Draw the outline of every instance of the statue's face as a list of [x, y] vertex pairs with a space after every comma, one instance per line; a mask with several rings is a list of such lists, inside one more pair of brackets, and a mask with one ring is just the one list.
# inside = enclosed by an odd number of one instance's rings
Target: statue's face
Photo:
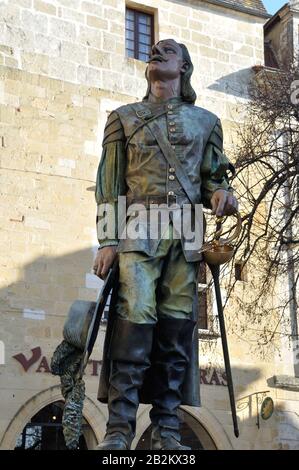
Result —
[[151, 55], [148, 61], [147, 75], [150, 81], [150, 82], [158, 80], [171, 80], [177, 78], [186, 70], [185, 63], [183, 59], [183, 55], [182, 50], [178, 43], [171, 39], [161, 41], [152, 47]]

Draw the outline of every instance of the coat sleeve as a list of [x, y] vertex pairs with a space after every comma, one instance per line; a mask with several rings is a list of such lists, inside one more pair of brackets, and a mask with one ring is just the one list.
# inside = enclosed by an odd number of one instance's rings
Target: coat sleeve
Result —
[[229, 191], [233, 191], [229, 183], [228, 170], [234, 173], [234, 167], [223, 152], [223, 134], [220, 120], [218, 119], [211, 133], [205, 148], [203, 159], [201, 166], [202, 192], [202, 202], [205, 208], [211, 208], [210, 200], [214, 192], [219, 189], [223, 189]]
[[105, 128], [104, 133], [102, 154], [97, 173], [95, 198], [97, 205], [97, 218], [96, 222], [97, 228], [97, 237], [101, 247], [107, 246], [118, 245], [118, 196], [123, 196], [126, 194], [125, 173], [125, 138], [122, 124], [116, 112], [112, 112], [109, 116]]

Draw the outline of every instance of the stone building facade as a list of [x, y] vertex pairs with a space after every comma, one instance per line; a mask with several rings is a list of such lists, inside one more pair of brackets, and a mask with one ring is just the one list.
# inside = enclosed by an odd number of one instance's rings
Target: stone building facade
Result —
[[[126, 57], [125, 36], [125, 13], [126, 7], [154, 15], [154, 40], [171, 37], [186, 44], [191, 54], [195, 69], [192, 83], [198, 94], [198, 104], [218, 114], [222, 121], [225, 134], [225, 146], [228, 154], [233, 144], [234, 125], [239, 119], [238, 106], [246, 97], [246, 87], [252, 75], [252, 66], [264, 64], [264, 25], [269, 17], [261, 1], [127, 0], [9, 0], [0, 2], [0, 141], [1, 183], [0, 213], [1, 229], [0, 273], [1, 346], [4, 351], [0, 373], [1, 388], [0, 445], [4, 450], [36, 442], [29, 434], [43, 422], [54, 425], [59, 416], [61, 397], [57, 378], [49, 374], [49, 362], [53, 351], [62, 338], [62, 327], [71, 303], [76, 299], [94, 300], [101, 282], [92, 274], [92, 261], [97, 248], [94, 191], [96, 172], [100, 156], [102, 135], [108, 112], [121, 105], [141, 99], [146, 91], [145, 62]], [[258, 360], [240, 337], [230, 336], [230, 342], [241, 435], [239, 439], [234, 438], [219, 340], [215, 337], [212, 350], [206, 348], [207, 329], [200, 346], [202, 407], [198, 409], [184, 407], [183, 419], [189, 437], [198, 446], [209, 449], [260, 449], [299, 448], [297, 391], [276, 389], [271, 378], [276, 374], [292, 374], [293, 362], [273, 356], [267, 361]], [[84, 410], [85, 426], [85, 446], [93, 449], [104, 433], [108, 410], [96, 400], [102, 343], [105, 327], [104, 322], [86, 374], [87, 397]], [[133, 446], [143, 446], [149, 424], [148, 407], [141, 407], [138, 416], [138, 430]], [[273, 398], [275, 410], [270, 420], [258, 420], [262, 399], [267, 395]], [[242, 295], [247, 295], [245, 283], [239, 288]]]
[[272, 62], [271, 65], [276, 62], [277, 66], [283, 67], [286, 63], [286, 62], [294, 57], [298, 56], [299, 38], [299, 1], [293, 0], [284, 5], [265, 25], [265, 40], [266, 50], [272, 58]]

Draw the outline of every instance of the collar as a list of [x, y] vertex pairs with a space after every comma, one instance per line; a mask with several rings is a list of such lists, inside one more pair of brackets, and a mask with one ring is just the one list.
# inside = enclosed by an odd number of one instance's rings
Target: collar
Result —
[[176, 96], [178, 97], [172, 97], [166, 100], [159, 100], [155, 102], [151, 102], [147, 100], [143, 100], [144, 103], [151, 105], [164, 105], [170, 103], [174, 104], [179, 103], [181, 103], [183, 100], [181, 96]]

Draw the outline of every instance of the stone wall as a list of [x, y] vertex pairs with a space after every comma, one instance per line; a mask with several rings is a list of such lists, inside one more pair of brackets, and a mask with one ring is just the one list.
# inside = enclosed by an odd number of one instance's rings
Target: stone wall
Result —
[[[141, 98], [144, 91], [144, 66], [142, 62], [126, 58], [124, 29], [125, 21], [125, 0], [115, 0], [83, 1], [79, 0], [12, 0], [1, 2], [0, 13], [0, 64], [60, 79], [65, 81], [92, 86]], [[195, 67], [194, 86], [200, 91], [212, 84], [214, 79], [220, 79], [254, 65], [263, 63], [263, 40], [262, 19], [221, 8], [217, 8], [203, 2], [146, 0], [142, 2], [126, 3], [155, 13], [156, 38], [174, 37], [185, 43], [191, 52]]]
[[[106, 119], [106, 111], [102, 109], [99, 103], [104, 94], [97, 89], [58, 80], [0, 65], [0, 115], [1, 155], [0, 241], [1, 247], [0, 274], [1, 338], [5, 344], [6, 365], [1, 367], [1, 399], [7, 406], [1, 408], [1, 435], [14, 415], [32, 395], [57, 383], [58, 379], [50, 376], [48, 366], [52, 353], [62, 338], [62, 327], [71, 303], [76, 299], [95, 299], [99, 282], [91, 273], [94, 254], [96, 248], [94, 184], [100, 151], [100, 123]], [[28, 361], [37, 347], [42, 351], [27, 371], [13, 356], [22, 352]], [[47, 357], [47, 363], [41, 363], [43, 357]], [[93, 382], [94, 392], [97, 385]], [[96, 355], [100, 357], [99, 348]]]

